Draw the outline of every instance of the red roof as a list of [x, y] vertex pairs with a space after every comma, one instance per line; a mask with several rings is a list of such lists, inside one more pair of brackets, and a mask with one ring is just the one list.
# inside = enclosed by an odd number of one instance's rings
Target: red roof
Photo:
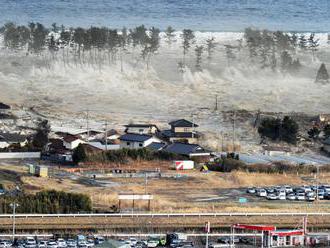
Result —
[[272, 231], [270, 234], [273, 236], [278, 236], [282, 237], [287, 236], [299, 236], [304, 235], [304, 231], [302, 230], [278, 230], [276, 231]]
[[237, 224], [233, 226], [234, 228], [241, 229], [251, 230], [258, 231], [275, 231], [276, 229], [276, 227], [274, 226], [258, 225], [247, 225], [241, 224]]

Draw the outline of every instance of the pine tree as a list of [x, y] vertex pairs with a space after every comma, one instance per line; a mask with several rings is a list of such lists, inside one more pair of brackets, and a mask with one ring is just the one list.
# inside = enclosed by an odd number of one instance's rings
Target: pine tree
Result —
[[195, 67], [197, 71], [202, 71], [202, 56], [204, 48], [203, 46], [196, 46], [195, 50], [196, 58], [196, 63]]
[[208, 39], [207, 38], [206, 43], [208, 56], [207, 57], [208, 60], [211, 61], [213, 56], [214, 50], [216, 46], [215, 38], [213, 37], [212, 37]]
[[175, 41], [175, 37], [176, 35], [174, 34], [175, 30], [170, 26], [165, 30], [165, 35], [166, 43], [170, 46], [172, 43], [173, 42]]
[[184, 29], [182, 34], [181, 36], [183, 40], [182, 42], [183, 50], [183, 62], [185, 65], [185, 59], [186, 55], [188, 52], [191, 46], [194, 42], [195, 36], [192, 30], [188, 29]]
[[328, 72], [324, 63], [322, 63], [317, 73], [316, 79], [315, 82], [318, 83], [325, 84], [329, 83], [329, 79], [330, 79]]

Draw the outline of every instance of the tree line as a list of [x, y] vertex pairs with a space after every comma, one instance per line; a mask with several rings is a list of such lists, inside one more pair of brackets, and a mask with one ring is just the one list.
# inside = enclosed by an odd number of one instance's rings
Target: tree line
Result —
[[[2, 26], [0, 30], [4, 37], [4, 43], [7, 48], [15, 50], [25, 49], [28, 53], [40, 54], [44, 49], [51, 52], [53, 59], [60, 59], [66, 64], [70, 63], [69, 58], [73, 59], [75, 64], [85, 64], [102, 69], [102, 65], [106, 63], [111, 64], [120, 61], [121, 71], [123, 71], [123, 56], [129, 55], [128, 49], [132, 49], [130, 53], [137, 52], [141, 55], [137, 59], [142, 59], [148, 69], [153, 56], [159, 52], [161, 38], [159, 29], [154, 27], [146, 28], [143, 24], [131, 29], [123, 28], [119, 30], [106, 27], [98, 27], [92, 26], [88, 28], [66, 28], [53, 23], [50, 29], [39, 23], [30, 23], [26, 26], [9, 22]], [[247, 51], [250, 60], [262, 69], [269, 68], [275, 71], [278, 70], [284, 73], [289, 73], [293, 74], [299, 72], [302, 66], [297, 54], [298, 51], [305, 53], [309, 51], [314, 59], [319, 46], [319, 41], [312, 32], [308, 37], [304, 34], [299, 35], [295, 33], [290, 34], [279, 31], [262, 30], [247, 28], [244, 32], [244, 40], [238, 40], [236, 44], [223, 44], [228, 65], [232, 65], [240, 56], [243, 51]], [[195, 62], [194, 67], [196, 71], [202, 71], [205, 63], [210, 63], [214, 57], [215, 50], [218, 45], [214, 37], [210, 37], [197, 45], [195, 33], [190, 29], [183, 29], [180, 35], [181, 40], [182, 56], [177, 65], [179, 71], [184, 72], [187, 66], [187, 56], [194, 52]], [[169, 47], [177, 41], [177, 35], [172, 27], [168, 27], [164, 32], [164, 40]], [[323, 64], [315, 82], [329, 83], [329, 77]]]
[[258, 128], [258, 132], [262, 139], [268, 138], [269, 139], [273, 141], [284, 141], [288, 143], [295, 144], [296, 144], [297, 140], [298, 130], [299, 132], [299, 126], [296, 121], [295, 121], [288, 116], [286, 116], [282, 119], [278, 118], [266, 118], [262, 120], [259, 127]]
[[90, 151], [85, 145], [81, 144], [73, 151], [73, 159], [75, 163], [84, 162], [97, 162], [104, 163], [108, 162], [119, 163], [126, 163], [133, 159], [133, 161], [140, 160], [145, 160], [149, 161], [154, 160], [173, 160], [184, 159], [184, 157], [180, 155], [175, 154], [164, 151], [154, 151], [146, 148], [136, 149], [129, 149], [125, 148], [117, 150], [99, 151], [100, 152]]
[[28, 194], [20, 194], [17, 196], [0, 196], [0, 213], [7, 214], [12, 213], [12, 209], [10, 204], [14, 202], [18, 204], [16, 211], [18, 213], [35, 213], [46, 214], [67, 213], [92, 212], [92, 206], [91, 199], [87, 195], [75, 193], [68, 193], [61, 191], [49, 190], [39, 192], [34, 195]]

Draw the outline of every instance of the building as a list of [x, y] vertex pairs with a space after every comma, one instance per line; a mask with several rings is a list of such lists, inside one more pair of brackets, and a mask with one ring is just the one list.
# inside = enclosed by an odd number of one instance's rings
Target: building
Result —
[[330, 137], [328, 137], [323, 143], [323, 150], [326, 152], [330, 154]]
[[0, 114], [7, 114], [10, 110], [11, 109], [9, 105], [3, 104], [5, 103], [0, 102]]
[[165, 146], [166, 148], [166, 143], [162, 143], [154, 142], [145, 147], [147, 148], [154, 151], [159, 151], [163, 149]]
[[276, 146], [263, 146], [264, 151], [264, 155], [272, 156], [283, 155], [290, 155], [292, 151], [291, 151], [290, 147]]
[[171, 143], [173, 144], [170, 144], [161, 150], [168, 152], [180, 155], [196, 160], [200, 162], [205, 161], [209, 161], [211, 156], [211, 151], [209, 151], [197, 144], [196, 144], [176, 143]]
[[146, 147], [152, 143], [161, 143], [161, 140], [156, 137], [152, 136], [153, 135], [139, 134], [128, 133], [123, 135], [119, 138], [120, 140], [120, 148], [129, 148], [133, 149], [142, 148]]
[[196, 144], [200, 135], [195, 129], [199, 126], [198, 125], [187, 120], [183, 119], [178, 119], [180, 120], [173, 121], [168, 124], [171, 126], [171, 129], [162, 131], [162, 137], [163, 137], [170, 142], [179, 142], [183, 143]]
[[321, 125], [322, 126], [324, 126], [330, 124], [330, 114], [320, 114], [317, 119], [317, 123]]
[[78, 136], [70, 135], [66, 135], [63, 139], [63, 146], [67, 149], [72, 150], [76, 148], [80, 144], [82, 144], [86, 142], [83, 140]]
[[1, 149], [9, 147], [9, 146], [14, 144], [18, 144], [22, 147], [24, 147], [27, 143], [28, 142], [26, 136], [21, 135], [16, 133], [5, 133], [1, 132], [0, 135], [0, 147]]
[[92, 140], [88, 142], [89, 145], [97, 148], [103, 150], [116, 150], [120, 149], [120, 141], [116, 142], [118, 140], [107, 140], [107, 142], [104, 141], [106, 140], [99, 140], [95, 139], [97, 140]]
[[141, 134], [154, 135], [158, 133], [159, 131], [158, 127], [156, 125], [152, 124], [129, 124], [124, 126], [126, 127], [125, 132], [126, 133]]

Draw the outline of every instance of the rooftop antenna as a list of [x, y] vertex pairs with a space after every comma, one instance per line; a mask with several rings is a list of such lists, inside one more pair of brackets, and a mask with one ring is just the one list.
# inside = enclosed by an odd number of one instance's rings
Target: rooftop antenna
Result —
[[195, 127], [194, 122], [194, 115], [192, 112], [192, 130], [193, 128], [192, 133], [192, 138], [194, 138]]

